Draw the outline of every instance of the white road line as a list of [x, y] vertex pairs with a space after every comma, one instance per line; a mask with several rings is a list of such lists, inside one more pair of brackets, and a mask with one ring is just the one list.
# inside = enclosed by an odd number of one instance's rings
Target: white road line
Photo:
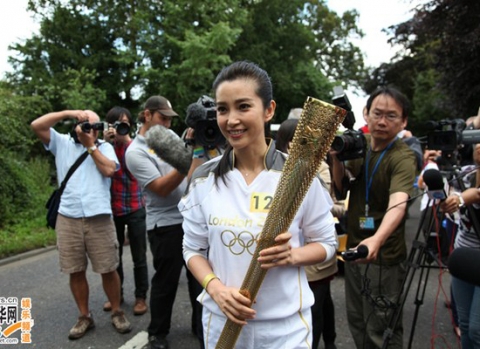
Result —
[[120, 349], [140, 349], [144, 347], [148, 342], [148, 333], [145, 331], [141, 331], [143, 332], [140, 332], [135, 336], [119, 348]]

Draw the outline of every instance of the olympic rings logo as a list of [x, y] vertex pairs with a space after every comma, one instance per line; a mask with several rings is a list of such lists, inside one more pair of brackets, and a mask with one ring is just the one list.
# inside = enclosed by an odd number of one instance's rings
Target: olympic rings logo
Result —
[[226, 230], [221, 233], [221, 238], [223, 245], [229, 249], [232, 254], [236, 255], [240, 255], [246, 252], [253, 256], [256, 246], [257, 238], [259, 234], [255, 237], [250, 231], [243, 231], [236, 235], [232, 230]]

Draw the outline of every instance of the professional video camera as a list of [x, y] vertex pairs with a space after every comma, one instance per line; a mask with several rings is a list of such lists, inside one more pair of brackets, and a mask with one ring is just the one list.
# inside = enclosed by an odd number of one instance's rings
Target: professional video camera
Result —
[[106, 129], [108, 129], [108, 123], [104, 122], [92, 123], [86, 121], [79, 124], [81, 128], [82, 132], [86, 133], [90, 133], [91, 130], [98, 131], [103, 131]]
[[333, 104], [346, 110], [347, 110], [347, 114], [342, 124], [346, 129], [343, 134], [335, 137], [332, 143], [331, 148], [337, 152], [337, 156], [340, 161], [361, 158], [365, 153], [367, 146], [367, 142], [362, 131], [358, 131], [353, 129], [355, 122], [355, 117], [352, 111], [352, 108], [348, 98], [340, 86], [336, 86], [334, 89], [334, 96], [332, 100]]
[[464, 120], [460, 119], [446, 119], [438, 121], [427, 121], [427, 128], [434, 131], [429, 132], [427, 136], [427, 144], [429, 149], [440, 150], [443, 152], [452, 152], [460, 148], [465, 145], [480, 143], [480, 130], [466, 130], [466, 124]]
[[128, 134], [130, 131], [130, 127], [128, 123], [118, 121], [114, 121], [116, 122], [111, 126], [116, 129], [116, 131], [118, 134], [123, 136]]
[[185, 121], [188, 127], [194, 128], [194, 140], [196, 145], [200, 145], [207, 149], [213, 149], [224, 143], [225, 139], [220, 130], [217, 123], [217, 113], [215, 107], [215, 101], [209, 96], [204, 95], [199, 98], [197, 102], [189, 105], [187, 109]]

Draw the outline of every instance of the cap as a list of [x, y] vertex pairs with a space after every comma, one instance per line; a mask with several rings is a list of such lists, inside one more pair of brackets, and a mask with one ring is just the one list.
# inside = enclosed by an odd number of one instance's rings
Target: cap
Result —
[[162, 115], [171, 116], [178, 116], [178, 115], [172, 108], [172, 106], [169, 100], [162, 96], [153, 96], [149, 98], [146, 100], [144, 108], [146, 109], [153, 110], [158, 110]]

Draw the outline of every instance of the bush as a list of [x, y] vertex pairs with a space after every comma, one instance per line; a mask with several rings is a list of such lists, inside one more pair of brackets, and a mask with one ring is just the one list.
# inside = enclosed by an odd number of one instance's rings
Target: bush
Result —
[[20, 223], [23, 221], [46, 214], [45, 203], [53, 189], [50, 178], [50, 165], [47, 161], [40, 159], [34, 159], [29, 161], [23, 160], [18, 160], [16, 154], [9, 152], [0, 153], [0, 194], [0, 228]]

